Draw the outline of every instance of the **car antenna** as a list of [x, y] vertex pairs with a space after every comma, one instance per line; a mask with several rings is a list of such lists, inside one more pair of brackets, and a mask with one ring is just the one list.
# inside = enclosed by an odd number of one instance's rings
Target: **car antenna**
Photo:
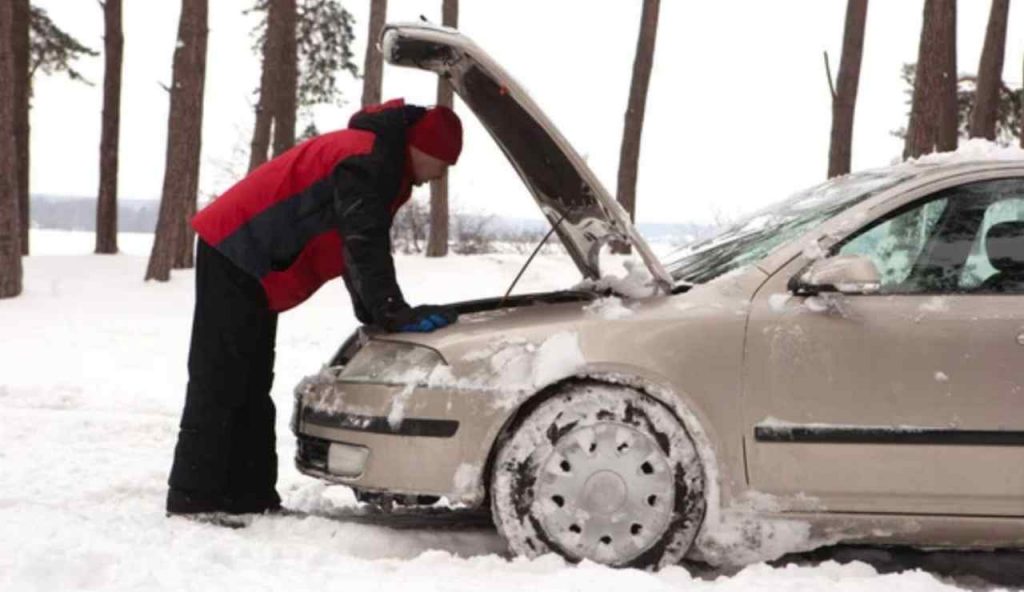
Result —
[[568, 212], [564, 212], [560, 217], [537, 245], [520, 270], [499, 303], [499, 308], [504, 304], [528, 267], [546, 242], [557, 229], [565, 218]]

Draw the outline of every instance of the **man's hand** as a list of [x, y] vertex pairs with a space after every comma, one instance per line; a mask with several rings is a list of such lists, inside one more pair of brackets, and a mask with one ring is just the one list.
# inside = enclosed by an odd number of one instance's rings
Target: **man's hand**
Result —
[[422, 305], [412, 308], [407, 307], [391, 311], [385, 314], [380, 324], [389, 332], [430, 332], [457, 322], [458, 314], [452, 307], [433, 305]]

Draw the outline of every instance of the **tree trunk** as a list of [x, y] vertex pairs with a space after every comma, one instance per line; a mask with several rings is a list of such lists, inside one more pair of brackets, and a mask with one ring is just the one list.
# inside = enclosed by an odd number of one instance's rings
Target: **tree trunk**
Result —
[[273, 0], [278, 6], [277, 15], [280, 38], [278, 53], [274, 58], [278, 63], [274, 68], [277, 73], [275, 81], [278, 87], [276, 91], [276, 103], [274, 116], [273, 147], [274, 156], [279, 155], [295, 145], [296, 124], [298, 67], [297, 69], [296, 0]]
[[28, 256], [30, 245], [30, 194], [29, 183], [30, 161], [30, 101], [31, 91], [30, 68], [30, 4], [29, 0], [13, 0], [13, 22], [12, 27], [15, 100], [14, 123], [13, 133], [15, 140], [18, 175], [17, 184], [21, 241], [21, 253]]
[[979, 64], [975, 105], [971, 115], [969, 127], [969, 136], [973, 138], [977, 137], [996, 140], [996, 123], [999, 104], [999, 97], [1005, 53], [1009, 0], [992, 0], [984, 45]]
[[282, 34], [282, 20], [279, 15], [281, 4], [279, 0], [273, 0], [268, 3], [266, 33], [262, 50], [262, 68], [258, 101], [256, 106], [254, 128], [250, 152], [249, 173], [267, 161], [271, 140], [271, 134], [276, 111], [280, 102], [277, 98], [277, 92], [280, 87], [278, 78], [280, 74], [275, 68], [281, 63], [278, 58], [281, 52]]
[[189, 57], [189, 67], [188, 71], [193, 78], [187, 86], [192, 92], [185, 98], [189, 107], [195, 106], [197, 115], [194, 132], [186, 137], [179, 165], [183, 173], [180, 182], [176, 181], [177, 186], [174, 192], [180, 192], [182, 200], [182, 210], [178, 217], [179, 230], [176, 236], [178, 241], [173, 265], [174, 269], [188, 269], [194, 267], [195, 233], [189, 222], [197, 211], [198, 187], [201, 155], [202, 111], [204, 93], [208, 29], [206, 13], [208, 0], [202, 0], [204, 4], [204, 12], [201, 30], [197, 30], [186, 46], [193, 46], [194, 50]]
[[848, 0], [843, 40], [843, 46], [836, 90], [832, 102], [832, 123], [828, 171], [829, 178], [849, 173], [851, 168], [852, 139], [856, 101], [857, 97], [864, 41], [868, 0]]
[[189, 269], [194, 267], [194, 262], [195, 242], [196, 238], [195, 233], [190, 224], [191, 219], [197, 213], [197, 197], [190, 198], [182, 205], [183, 211], [178, 220], [179, 225], [178, 238], [179, 242], [177, 247], [173, 264], [173, 269]]
[[179, 24], [177, 48], [174, 53], [172, 86], [170, 94], [166, 161], [162, 194], [155, 239], [145, 278], [161, 281], [169, 281], [171, 267], [186, 249], [191, 253], [192, 246], [186, 229], [188, 212], [195, 204], [197, 190], [203, 113], [203, 96], [205, 80], [208, 0], [182, 0], [182, 9]]
[[14, 2], [0, 2], [0, 298], [14, 297], [22, 292], [22, 277], [21, 242], [18, 185], [18, 163], [14, 130], [16, 105], [18, 100], [15, 68], [14, 45], [17, 41], [12, 33], [14, 28]]
[[[448, 191], [449, 185], [447, 172], [442, 178], [431, 182], [430, 214], [429, 233], [426, 257], [442, 257], [448, 255], [449, 229], [449, 196]], [[443, 0], [442, 11], [442, 24], [449, 27], [458, 28], [458, 0]], [[437, 104], [452, 108], [453, 104], [453, 89], [446, 79], [438, 77]]]
[[[634, 63], [627, 109], [624, 118], [624, 128], [620, 152], [620, 159], [617, 184], [617, 200], [627, 212], [631, 221], [635, 221], [636, 201], [636, 190], [642, 131], [649, 83], [652, 69], [658, 22], [660, 0], [644, 0], [640, 27]], [[628, 254], [632, 251], [629, 243], [614, 243], [612, 247], [613, 253]]]
[[117, 237], [117, 199], [120, 109], [123, 45], [122, 20], [122, 0], [105, 0], [103, 5], [105, 26], [104, 48], [105, 65], [100, 156], [99, 187], [97, 205], [96, 238], [95, 252], [99, 254], [113, 254], [118, 252]]
[[957, 50], [956, 38], [957, 30], [957, 0], [946, 0], [942, 7], [942, 17], [940, 22], [943, 42], [942, 47], [942, 70], [940, 104], [939, 145], [939, 151], [954, 151], [958, 148], [959, 132]]
[[956, 21], [956, 0], [926, 0], [916, 70], [911, 112], [904, 152], [904, 158], [915, 158], [933, 151], [950, 151], [956, 149], [958, 132], [957, 128]]
[[270, 104], [270, 90], [273, 86], [270, 72], [267, 68], [264, 60], [264, 66], [261, 78], [260, 94], [255, 111], [255, 118], [253, 135], [250, 148], [250, 158], [248, 171], [251, 172], [267, 161], [267, 155], [270, 141], [273, 114]]
[[382, 55], [378, 47], [381, 32], [385, 23], [387, 8], [387, 0], [370, 0], [370, 13], [366, 55], [364, 65], [364, 80], [362, 98], [362, 106], [377, 104], [381, 102], [382, 76]]

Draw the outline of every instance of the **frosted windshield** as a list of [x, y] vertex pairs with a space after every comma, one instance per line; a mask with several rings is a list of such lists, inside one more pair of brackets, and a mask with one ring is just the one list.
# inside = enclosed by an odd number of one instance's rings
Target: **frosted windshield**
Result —
[[675, 281], [702, 283], [745, 265], [755, 263], [779, 246], [798, 237], [816, 225], [871, 196], [913, 176], [910, 172], [869, 171], [841, 177], [800, 192], [780, 202], [751, 214], [713, 237], [688, 246], [670, 255], [667, 268]]

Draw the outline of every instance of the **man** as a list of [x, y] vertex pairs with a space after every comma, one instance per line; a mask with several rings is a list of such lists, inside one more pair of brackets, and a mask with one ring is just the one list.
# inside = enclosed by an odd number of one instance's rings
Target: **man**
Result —
[[342, 275], [359, 321], [391, 331], [431, 331], [456, 321], [456, 312], [442, 306], [407, 306], [397, 283], [390, 248], [390, 228], [395, 211], [409, 199], [411, 187], [440, 177], [457, 161], [462, 145], [461, 121], [449, 108], [408, 106], [400, 99], [366, 109], [350, 118], [349, 128], [316, 137], [263, 164], [197, 214], [191, 223], [199, 236], [196, 269], [196, 301], [188, 366], [189, 382], [169, 484], [167, 512], [172, 515], [263, 513], [281, 510], [276, 488], [275, 411], [271, 396], [277, 314], [299, 305], [330, 279]]

